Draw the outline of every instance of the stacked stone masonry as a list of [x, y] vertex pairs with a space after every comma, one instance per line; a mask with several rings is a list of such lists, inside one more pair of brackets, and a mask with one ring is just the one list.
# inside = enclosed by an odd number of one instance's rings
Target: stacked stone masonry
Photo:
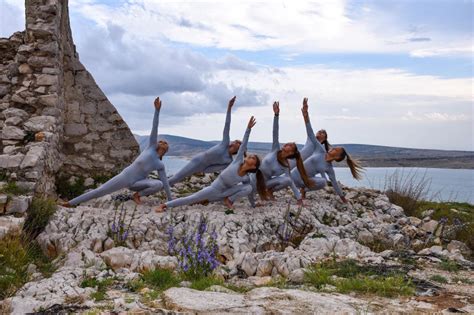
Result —
[[9, 39], [0, 37], [0, 169], [4, 178], [31, 192], [49, 194], [53, 194], [55, 189], [55, 178], [60, 174], [89, 176], [114, 174], [120, 170], [134, 159], [139, 151], [138, 145], [127, 125], [95, 82], [91, 75], [80, 62], [72, 38], [69, 21], [67, 0], [27, 0], [26, 5], [26, 31], [14, 33]]

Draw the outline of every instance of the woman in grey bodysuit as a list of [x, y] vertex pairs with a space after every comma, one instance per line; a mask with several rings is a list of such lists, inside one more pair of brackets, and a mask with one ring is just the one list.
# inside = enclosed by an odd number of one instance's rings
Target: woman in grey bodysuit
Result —
[[342, 202], [348, 202], [339, 186], [335, 174], [334, 169], [331, 163], [333, 161], [341, 162], [345, 159], [349, 167], [354, 178], [360, 180], [362, 176], [363, 167], [359, 163], [358, 161], [351, 158], [347, 153], [343, 147], [337, 147], [331, 148], [327, 153], [325, 148], [315, 136], [311, 124], [308, 112], [308, 107], [307, 98], [304, 97], [302, 111], [308, 136], [312, 144], [314, 149], [312, 153], [304, 162], [305, 169], [313, 184], [313, 187], [306, 185], [302, 179], [300, 174], [297, 169], [292, 170], [291, 175], [297, 187], [301, 188], [303, 193], [310, 190], [316, 190], [324, 188], [327, 182], [325, 178], [315, 176], [318, 174], [327, 174], [335, 191], [341, 198]]
[[169, 182], [171, 186], [187, 177], [199, 172], [210, 173], [220, 171], [226, 168], [232, 161], [232, 156], [238, 152], [241, 143], [238, 139], [230, 143], [230, 136], [231, 110], [237, 97], [235, 96], [229, 101], [228, 105], [225, 124], [222, 141], [218, 144], [207, 150], [194, 156], [185, 166], [169, 179]]
[[268, 192], [271, 198], [273, 198], [273, 191], [279, 190], [289, 186], [292, 190], [296, 199], [298, 200], [298, 204], [302, 204], [302, 200], [301, 195], [290, 175], [290, 168], [289, 159], [294, 159], [298, 170], [301, 172], [303, 180], [310, 187], [311, 183], [307, 177], [302, 158], [295, 143], [287, 143], [280, 147], [279, 138], [279, 112], [280, 114], [279, 102], [274, 102], [273, 107], [274, 114], [273, 127], [273, 136], [272, 151], [266, 155], [260, 168], [263, 174]]
[[248, 196], [252, 192], [252, 188], [249, 177], [249, 173], [255, 173], [256, 177], [256, 183], [257, 189], [262, 199], [266, 199], [266, 189], [264, 180], [259, 168], [260, 164], [260, 160], [257, 155], [248, 154], [244, 156], [252, 127], [257, 123], [252, 115], [249, 121], [243, 140], [235, 159], [227, 168], [223, 170], [219, 176], [213, 181], [211, 185], [189, 196], [169, 201], [159, 206], [155, 212], [163, 212], [166, 208], [175, 207], [192, 204], [204, 201], [223, 201], [228, 208], [233, 209], [233, 204], [237, 198]]
[[[135, 192], [133, 196], [134, 201], [138, 204], [140, 203], [140, 196], [146, 196], [157, 192], [164, 188], [167, 195], [168, 200], [172, 199], [171, 193], [166, 174], [164, 164], [162, 160], [163, 155], [168, 151], [168, 142], [161, 140], [157, 142], [158, 127], [159, 121], [159, 115], [161, 107], [161, 102], [158, 97], [154, 102], [155, 110], [152, 129], [149, 140], [149, 144], [145, 150], [139, 155], [131, 165], [127, 167], [119, 174], [97, 188], [73, 199], [63, 205], [66, 206], [73, 206], [83, 202], [109, 194], [120, 189], [127, 188]], [[148, 175], [152, 170], [157, 170], [161, 180], [152, 179], [148, 179]]]

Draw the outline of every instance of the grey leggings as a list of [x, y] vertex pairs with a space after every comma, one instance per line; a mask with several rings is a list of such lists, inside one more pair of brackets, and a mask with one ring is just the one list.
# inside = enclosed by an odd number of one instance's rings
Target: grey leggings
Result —
[[168, 207], [174, 207], [191, 204], [207, 200], [211, 202], [223, 200], [227, 196], [232, 203], [239, 198], [248, 196], [252, 191], [252, 186], [249, 184], [239, 184], [225, 190], [221, 191], [213, 186], [209, 186], [189, 196], [180, 198], [167, 202], [166, 205]]
[[68, 204], [74, 205], [112, 193], [116, 191], [124, 188], [128, 188], [133, 191], [138, 191], [140, 196], [146, 196], [157, 192], [163, 188], [163, 184], [160, 180], [150, 179], [145, 179], [139, 180], [133, 183], [130, 183], [130, 179], [128, 178], [127, 174], [122, 173], [117, 175], [99, 187], [73, 199]]
[[327, 179], [322, 177], [316, 176], [311, 177], [308, 179], [313, 182], [314, 186], [312, 187], [306, 187], [306, 186], [301, 178], [301, 177], [298, 176], [298, 178], [294, 178], [295, 185], [299, 188], [304, 188], [305, 191], [313, 191], [323, 189], [327, 184]]

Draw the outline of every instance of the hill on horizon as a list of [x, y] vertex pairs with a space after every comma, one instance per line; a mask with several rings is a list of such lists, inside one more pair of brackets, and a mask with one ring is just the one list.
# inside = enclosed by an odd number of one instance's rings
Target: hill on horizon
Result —
[[[360, 160], [367, 167], [423, 167], [444, 168], [467, 169], [474, 169], [474, 151], [446, 150], [405, 148], [376, 145], [358, 144], [332, 144], [335, 146], [344, 146], [349, 153], [354, 157]], [[161, 134], [159, 137], [168, 141], [170, 148], [167, 154], [171, 156], [177, 156], [189, 158], [200, 152], [208, 149], [220, 141], [206, 141], [171, 135]], [[263, 156], [271, 150], [271, 142], [249, 142], [248, 146], [248, 150]], [[134, 135], [142, 150], [147, 144], [149, 136]], [[336, 166], [346, 166], [345, 162], [340, 163], [336, 163]], [[299, 148], [303, 148], [303, 144], [298, 144]]]

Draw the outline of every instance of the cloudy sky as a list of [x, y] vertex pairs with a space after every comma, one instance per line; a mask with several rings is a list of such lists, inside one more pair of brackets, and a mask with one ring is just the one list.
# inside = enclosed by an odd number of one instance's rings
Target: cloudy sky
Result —
[[[164, 101], [159, 132], [209, 140], [220, 139], [228, 99], [237, 94], [231, 133], [231, 138], [241, 138], [249, 115], [256, 115], [258, 123], [252, 134], [252, 141], [271, 141], [272, 102], [279, 99], [281, 108], [280, 140], [304, 142], [306, 135], [300, 111], [302, 98], [308, 96], [313, 127], [327, 129], [331, 141], [337, 143], [358, 143], [423, 148], [474, 150], [473, 135], [473, 2], [469, 0], [380, 0], [258, 1], [213, 1], [103, 0], [69, 0], [73, 36], [81, 59], [134, 132], [144, 134], [149, 132], [153, 110], [152, 100], [159, 94]], [[15, 31], [24, 29], [23, 0], [0, 0], [0, 36], [6, 37]]]

